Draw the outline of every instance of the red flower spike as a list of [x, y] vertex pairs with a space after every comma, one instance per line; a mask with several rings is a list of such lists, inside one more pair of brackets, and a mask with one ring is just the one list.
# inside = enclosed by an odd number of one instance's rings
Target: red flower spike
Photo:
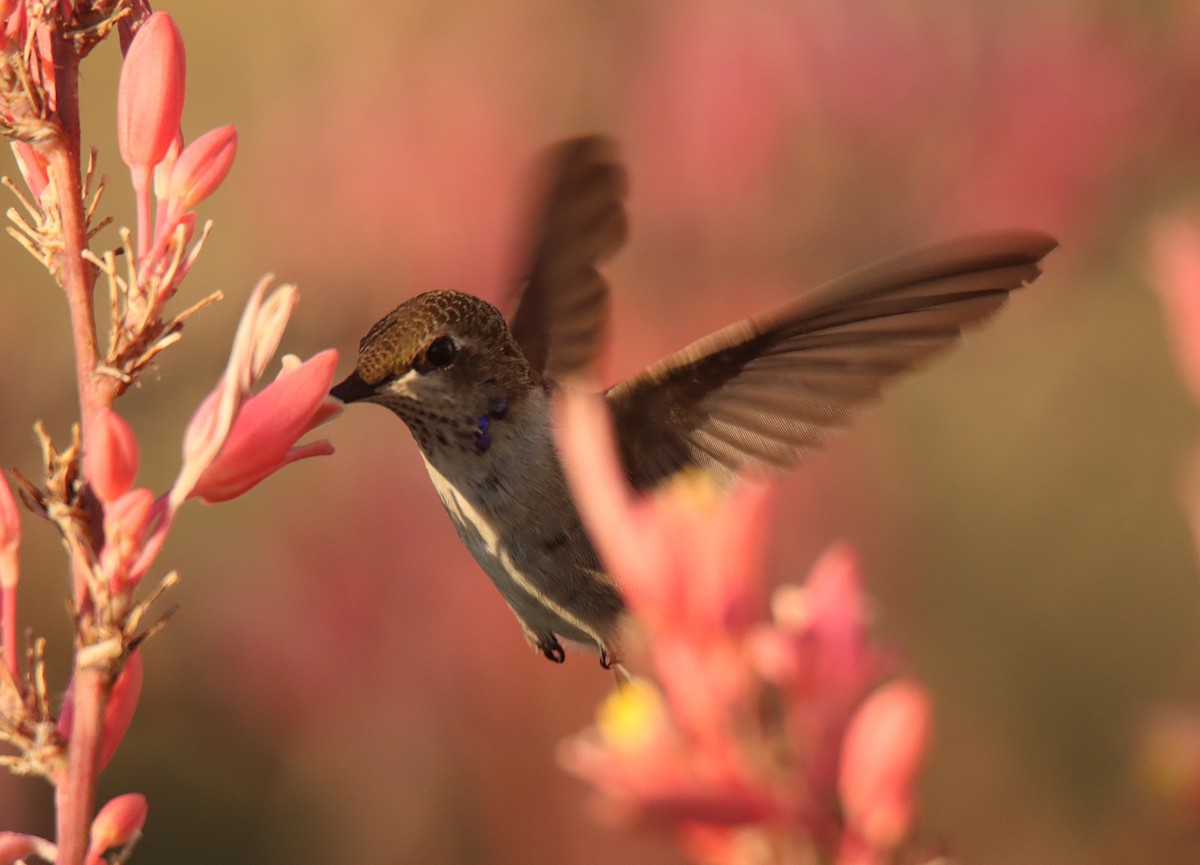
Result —
[[139, 465], [139, 454], [136, 436], [127, 422], [112, 410], [105, 408], [100, 410], [87, 431], [88, 435], [85, 442], [84, 465], [85, 474], [93, 489], [102, 502], [108, 503], [120, 497], [131, 489]]
[[237, 140], [236, 128], [230, 124], [204, 134], [187, 146], [180, 155], [171, 172], [167, 193], [168, 207], [172, 212], [181, 213], [192, 209], [214, 192], [228, 174], [236, 154]]
[[182, 38], [171, 17], [166, 12], [157, 12], [150, 16], [136, 32], [122, 66], [118, 94], [118, 141], [122, 159], [132, 169], [142, 169], [147, 173], [165, 157], [180, 127], [184, 96], [186, 63]]
[[116, 797], [105, 804], [93, 821], [90, 832], [90, 842], [86, 860], [89, 865], [103, 865], [107, 861], [104, 855], [106, 851], [123, 848], [139, 838], [148, 814], [148, 805], [144, 794], [130, 793]]
[[[128, 729], [137, 706], [143, 681], [143, 666], [140, 653], [135, 650], [127, 658], [124, 666], [113, 685], [105, 708], [97, 768], [97, 772], [102, 771], [115, 753]], [[57, 730], [64, 739], [70, 740], [73, 723], [73, 688], [69, 683], [57, 723]]]
[[287, 362], [276, 380], [242, 404], [220, 453], [203, 472], [190, 494], [210, 503], [236, 498], [285, 465], [298, 459], [333, 453], [332, 447], [326, 440], [295, 448], [297, 440], [331, 415], [325, 404], [337, 362], [337, 351], [329, 348], [303, 363]]
[[909, 833], [915, 808], [917, 775], [924, 759], [931, 733], [932, 719], [931, 701], [926, 689], [913, 680], [900, 679], [883, 686], [868, 698], [855, 714], [846, 731], [842, 747], [838, 785], [848, 827], [870, 849], [881, 852], [893, 850]]

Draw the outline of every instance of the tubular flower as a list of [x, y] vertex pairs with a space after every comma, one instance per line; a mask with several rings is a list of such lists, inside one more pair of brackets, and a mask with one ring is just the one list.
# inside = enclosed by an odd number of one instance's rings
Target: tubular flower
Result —
[[294, 356], [285, 356], [280, 374], [270, 385], [243, 403], [220, 453], [204, 470], [190, 494], [210, 503], [227, 500], [239, 496], [288, 463], [304, 458], [333, 453], [332, 445], [326, 439], [296, 447], [297, 440], [339, 410], [326, 400], [338, 359], [336, 350], [328, 349], [302, 363]]

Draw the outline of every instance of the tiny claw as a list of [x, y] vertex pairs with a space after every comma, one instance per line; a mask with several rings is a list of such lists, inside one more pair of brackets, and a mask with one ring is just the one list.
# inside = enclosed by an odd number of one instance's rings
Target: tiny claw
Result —
[[547, 659], [555, 663], [560, 664], [564, 663], [566, 658], [565, 651], [562, 646], [552, 634], [548, 641], [544, 640], [539, 642], [537, 647]]
[[601, 649], [600, 656], [600, 665], [606, 670], [611, 670], [620, 664], [620, 659], [609, 652], [608, 649]]

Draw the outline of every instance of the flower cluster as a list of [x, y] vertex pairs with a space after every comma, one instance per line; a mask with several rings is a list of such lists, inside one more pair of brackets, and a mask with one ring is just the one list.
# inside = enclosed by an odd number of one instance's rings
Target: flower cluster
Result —
[[560, 757], [565, 768], [596, 786], [603, 811], [613, 819], [667, 824], [678, 829], [687, 852], [702, 862], [819, 861], [835, 857], [839, 865], [888, 863], [907, 838], [913, 825], [916, 778], [931, 734], [931, 702], [925, 688], [909, 678], [885, 679], [894, 664], [869, 641], [869, 613], [854, 554], [846, 546], [835, 546], [817, 563], [803, 586], [784, 586], [774, 594], [770, 622], [757, 620], [755, 594], [764, 546], [767, 496], [763, 488], [744, 483], [725, 494], [703, 477], [684, 479], [646, 498], [631, 492], [623, 479], [604, 407], [585, 397], [567, 393], [561, 417], [561, 447], [575, 497], [608, 568], [621, 585], [631, 613], [644, 632], [653, 680], [638, 678], [622, 686], [602, 705], [596, 726], [562, 744]]
[[[82, 420], [69, 446], [58, 448], [40, 426], [46, 477], [38, 483], [14, 472], [25, 505], [57, 526], [69, 555], [75, 635], [73, 674], [57, 713], [45, 678], [44, 641], [19, 641], [17, 611], [21, 523], [14, 489], [0, 478], [0, 742], [12, 748], [0, 760], [19, 773], [43, 775], [56, 789], [56, 840], [0, 832], [0, 865], [34, 856], [67, 865], [124, 859], [146, 821], [147, 803], [140, 794], [119, 795], [95, 813], [96, 776], [112, 758], [133, 718], [143, 682], [142, 644], [155, 627], [142, 625], [156, 598], [177, 579], [172, 571], [145, 599], [137, 596], [183, 503], [192, 497], [211, 502], [234, 499], [289, 462], [333, 451], [325, 440], [297, 446], [299, 438], [340, 411], [340, 403], [327, 397], [338, 355], [329, 349], [304, 362], [289, 355], [275, 380], [255, 394], [252, 390], [271, 364], [298, 296], [292, 285], [269, 290], [267, 277], [250, 294], [223, 376], [195, 412], [185, 432], [179, 474], [162, 494], [140, 483], [137, 433], [115, 408], [116, 400], [163, 350], [179, 339], [183, 320], [221, 294], [215, 293], [175, 315], [166, 311], [199, 254], [208, 226], [198, 230], [194, 209], [223, 183], [235, 157], [237, 137], [233, 126], [219, 127], [186, 144], [181, 132], [186, 66], [182, 36], [168, 14], [151, 12], [143, 0], [65, 0], [39, 5], [0, 0], [0, 131], [10, 137], [25, 189], [4, 180], [25, 207], [10, 233], [45, 266], [66, 294], [71, 319]], [[118, 145], [135, 190], [137, 236], [122, 228], [120, 247], [97, 254], [90, 241], [109, 221], [95, 218], [104, 183], [91, 190], [96, 151], [81, 172], [77, 94], [78, 60], [115, 29], [126, 52], [117, 95]], [[109, 284], [110, 330], [106, 351], [98, 347], [93, 294], [101, 275]]]

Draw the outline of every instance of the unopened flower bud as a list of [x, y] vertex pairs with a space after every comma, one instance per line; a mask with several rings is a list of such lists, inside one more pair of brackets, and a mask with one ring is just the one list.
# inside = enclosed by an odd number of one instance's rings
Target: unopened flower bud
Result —
[[130, 490], [138, 468], [139, 455], [136, 437], [132, 429], [126, 421], [110, 409], [104, 408], [99, 411], [87, 429], [87, 438], [85, 442], [84, 469], [93, 489], [102, 502], [111, 502]]
[[21, 523], [15, 499], [6, 480], [0, 477], [0, 586], [11, 588], [16, 585], [18, 574], [17, 554], [21, 538]]
[[167, 193], [168, 205], [173, 212], [182, 213], [192, 209], [216, 190], [230, 170], [236, 153], [237, 135], [235, 126], [228, 125], [210, 131], [199, 137], [185, 148], [177, 160], [171, 173]]
[[104, 853], [110, 850], [123, 848], [140, 837], [148, 812], [148, 804], [144, 795], [137, 793], [128, 793], [114, 798], [105, 804], [92, 822], [87, 860], [88, 864], [105, 862]]
[[180, 127], [184, 97], [186, 63], [182, 37], [168, 13], [158, 12], [150, 16], [136, 32], [122, 66], [118, 94], [118, 138], [121, 157], [130, 168], [150, 170], [165, 157]]

